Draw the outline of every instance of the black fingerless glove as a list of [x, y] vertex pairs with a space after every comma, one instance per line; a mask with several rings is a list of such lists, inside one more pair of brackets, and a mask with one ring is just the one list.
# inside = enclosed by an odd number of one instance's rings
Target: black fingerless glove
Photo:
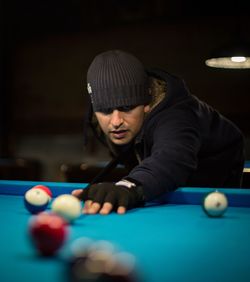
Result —
[[112, 204], [114, 209], [120, 206], [127, 208], [125, 209], [130, 209], [144, 205], [144, 195], [142, 187], [139, 183], [135, 184], [136, 183], [126, 180], [122, 180], [116, 183], [106, 182], [101, 183], [93, 184], [86, 188], [82, 192], [81, 198], [83, 201], [90, 200], [96, 202], [102, 205], [103, 203], [108, 202]]

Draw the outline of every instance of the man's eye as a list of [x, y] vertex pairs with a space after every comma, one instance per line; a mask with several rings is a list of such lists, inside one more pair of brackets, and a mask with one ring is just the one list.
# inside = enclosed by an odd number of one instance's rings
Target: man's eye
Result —
[[103, 114], [108, 115], [112, 113], [113, 111], [113, 109], [105, 109], [98, 111], [101, 112]]
[[137, 106], [125, 106], [117, 108], [119, 111], [124, 112], [128, 112], [135, 108]]
[[[115, 108], [119, 111], [122, 112], [128, 112], [134, 109], [137, 106], [121, 106], [123, 107], [119, 107]], [[98, 111], [105, 115], [113, 114], [111, 113], [116, 109], [111, 108], [107, 108], [109, 109], [103, 109]]]

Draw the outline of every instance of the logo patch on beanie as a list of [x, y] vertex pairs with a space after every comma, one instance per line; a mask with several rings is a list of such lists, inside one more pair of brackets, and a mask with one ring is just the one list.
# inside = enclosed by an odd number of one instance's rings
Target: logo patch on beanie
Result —
[[92, 94], [92, 89], [90, 83], [88, 83], [87, 86], [87, 90], [89, 94]]

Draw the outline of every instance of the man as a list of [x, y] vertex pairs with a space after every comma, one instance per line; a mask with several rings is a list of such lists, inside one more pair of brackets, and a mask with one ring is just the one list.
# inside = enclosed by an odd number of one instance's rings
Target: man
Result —
[[115, 183], [106, 182], [90, 184], [86, 189], [72, 191], [74, 195], [85, 201], [84, 212], [88, 214], [109, 214], [112, 210], [122, 214], [129, 209], [141, 206], [146, 202], [161, 196], [182, 186], [217, 187], [240, 187], [244, 161], [243, 137], [239, 129], [232, 123], [211, 107], [194, 96], [190, 94], [182, 80], [164, 71], [157, 69], [146, 70], [140, 61], [131, 54], [118, 50], [112, 50], [100, 54], [95, 57], [89, 68], [87, 76], [87, 86], [94, 114], [92, 121], [97, 120], [97, 128], [100, 136], [105, 142], [116, 159], [129, 166], [131, 170], [122, 180]]

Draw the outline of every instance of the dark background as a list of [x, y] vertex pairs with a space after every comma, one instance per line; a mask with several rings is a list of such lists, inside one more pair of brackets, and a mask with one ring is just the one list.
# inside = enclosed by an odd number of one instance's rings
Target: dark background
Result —
[[106, 161], [110, 157], [102, 146], [93, 139], [86, 149], [83, 144], [83, 119], [85, 111], [85, 102], [86, 91], [85, 78], [88, 67], [95, 55], [106, 50], [118, 48], [134, 53], [147, 67], [154, 66], [161, 67], [183, 78], [193, 94], [212, 105], [237, 124], [246, 136], [246, 152], [249, 159], [250, 112], [249, 108], [250, 94], [250, 70], [228, 70], [208, 68], [203, 61], [213, 50], [235, 38], [239, 35], [248, 40], [250, 35], [250, 3], [243, 1], [219, 1], [149, 0], [145, 1], [127, 0], [86, 1], [78, 0], [65, 1], [61, 0], [7, 0], [1, 2], [1, 68], [0, 72], [1, 106], [0, 127], [1, 131], [0, 156], [3, 160], [10, 159], [30, 159], [39, 163], [41, 170], [40, 180], [49, 180], [54, 181], [63, 180], [61, 165]]

